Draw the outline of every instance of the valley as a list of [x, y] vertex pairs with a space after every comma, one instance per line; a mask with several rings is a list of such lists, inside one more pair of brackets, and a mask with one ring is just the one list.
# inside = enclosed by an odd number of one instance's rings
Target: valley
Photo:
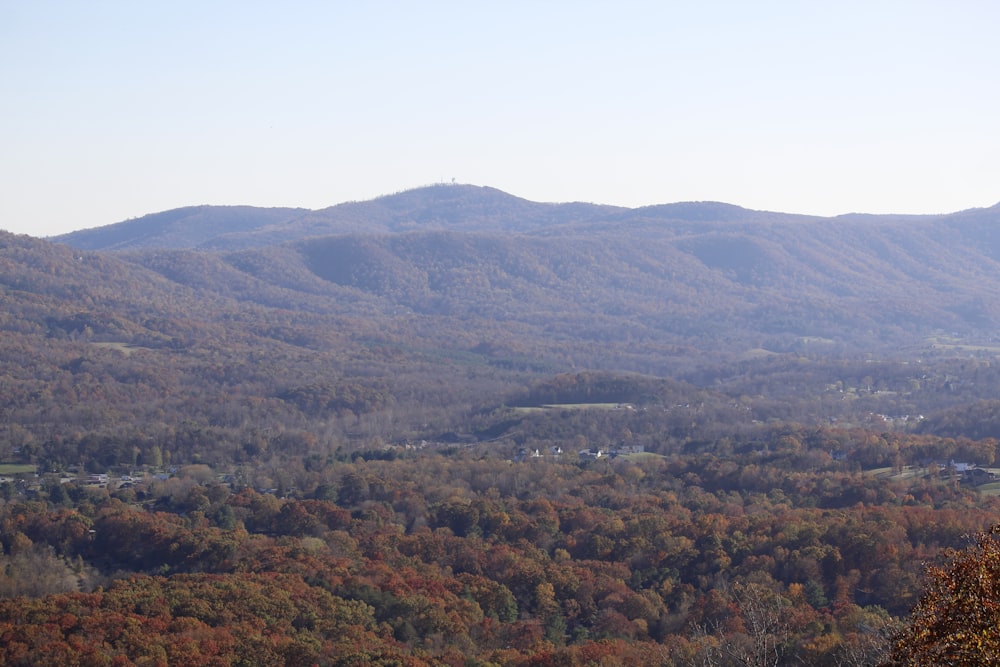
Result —
[[758, 665], [764, 645], [779, 665], [894, 665], [893, 645], [926, 587], [925, 570], [997, 523], [1000, 446], [1000, 207], [929, 216], [799, 216], [702, 201], [640, 208], [530, 202], [488, 187], [438, 185], [320, 210], [192, 206], [46, 240], [0, 232], [0, 661], [10, 664], [568, 665]]

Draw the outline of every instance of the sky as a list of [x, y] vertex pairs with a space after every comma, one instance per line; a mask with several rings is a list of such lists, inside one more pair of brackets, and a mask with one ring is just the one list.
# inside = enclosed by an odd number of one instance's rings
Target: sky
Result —
[[0, 0], [0, 229], [42, 237], [93, 227], [182, 206], [205, 204], [319, 208], [441, 182], [481, 184], [538, 202], [579, 201], [632, 207], [682, 201], [721, 201], [755, 209], [822, 215], [849, 213], [943, 213], [1000, 203], [1000, 39], [1000, 4], [991, 0], [741, 1], [437, 1], [106, 1]]

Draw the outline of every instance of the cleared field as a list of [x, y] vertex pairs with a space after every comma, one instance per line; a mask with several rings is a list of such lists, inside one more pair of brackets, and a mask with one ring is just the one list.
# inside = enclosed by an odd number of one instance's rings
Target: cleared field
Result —
[[28, 464], [0, 464], [0, 475], [31, 474], [37, 472], [37, 466]]
[[1000, 496], [1000, 482], [991, 482], [977, 487], [976, 488], [977, 491], [982, 494], [992, 496]]
[[525, 413], [539, 412], [549, 410], [572, 410], [595, 409], [609, 410], [630, 409], [634, 409], [631, 404], [613, 403], [575, 403], [571, 404], [544, 404], [540, 406], [528, 406], [511, 408], [514, 412]]
[[126, 343], [116, 342], [95, 342], [90, 345], [102, 348], [116, 350], [126, 355], [130, 355], [137, 350], [146, 350], [151, 349], [146, 347], [138, 346]]
[[946, 344], [935, 343], [931, 347], [936, 350], [958, 351], [965, 352], [982, 352], [1000, 355], [1000, 346], [975, 345], [957, 344]]
[[924, 479], [928, 474], [927, 468], [919, 466], [904, 466], [900, 469], [889, 467], [884, 467], [862, 471], [864, 475], [874, 477], [899, 481]]
[[666, 458], [664, 455], [651, 452], [637, 452], [635, 453], [625, 454], [619, 455], [619, 458], [626, 460], [635, 462], [645, 460], [662, 459]]
[[966, 343], [958, 339], [942, 337], [932, 337], [927, 340], [932, 349], [939, 350], [969, 352], [983, 352], [993, 354], [1000, 354], [1000, 345]]
[[619, 403], [577, 403], [573, 404], [547, 404], [542, 406], [543, 408], [554, 409], [613, 409], [623, 409], [632, 407], [631, 405]]

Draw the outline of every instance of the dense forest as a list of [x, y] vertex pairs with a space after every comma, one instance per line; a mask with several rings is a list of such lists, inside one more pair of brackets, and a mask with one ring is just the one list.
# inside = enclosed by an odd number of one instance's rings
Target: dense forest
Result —
[[997, 208], [941, 216], [809, 218], [700, 202], [632, 210], [584, 204], [535, 204], [486, 188], [439, 186], [320, 210], [194, 207], [46, 240], [0, 233], [0, 661], [12, 665], [830, 665], [928, 664], [913, 637], [927, 638], [954, 578], [1000, 553], [988, 535], [1000, 516], [1000, 346], [993, 335], [1000, 316], [1000, 246], [994, 238]]

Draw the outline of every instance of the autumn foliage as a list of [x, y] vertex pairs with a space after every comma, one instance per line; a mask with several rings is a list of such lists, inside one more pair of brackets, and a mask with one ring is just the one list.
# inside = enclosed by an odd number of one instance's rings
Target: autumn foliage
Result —
[[[652, 287], [700, 259], [688, 252], [666, 255], [637, 241], [611, 254], [599, 243], [531, 242], [526, 255], [505, 240], [437, 233], [368, 241], [344, 238], [232, 253], [155, 251], [104, 255], [0, 233], [0, 665], [350, 665], [564, 667], [628, 665], [875, 665], [884, 659], [893, 634], [917, 608], [893, 655], [899, 665], [989, 659], [995, 544], [988, 536], [971, 552], [953, 551], [997, 521], [1000, 499], [978, 486], [998, 457], [1000, 364], [979, 346], [876, 352], [922, 335], [906, 326], [826, 341], [807, 334], [835, 318], [846, 335], [875, 324], [856, 294], [839, 314], [812, 298], [771, 308], [748, 292], [725, 293], [729, 278], [707, 266], [668, 303]], [[739, 310], [764, 328], [737, 331], [724, 323]], [[924, 598], [924, 565], [951, 552], [953, 560], [936, 570]], [[852, 278], [844, 294], [878, 289]], [[921, 296], [900, 292], [915, 318]], [[967, 463], [979, 463], [980, 480], [962, 476]]]
[[1000, 663], [1000, 528], [996, 526], [989, 531], [977, 534], [974, 543], [966, 549], [948, 551], [944, 564], [928, 567], [927, 589], [917, 605], [907, 626], [896, 642], [889, 665], [893, 667], [928, 667], [940, 665], [969, 667]]
[[756, 491], [748, 473], [703, 455], [667, 462], [655, 456], [580, 466], [545, 460], [525, 463], [428, 453], [402, 460], [345, 463], [328, 469], [316, 491], [340, 500], [287, 497], [230, 488], [210, 478], [198, 483], [151, 479], [130, 490], [85, 489], [68, 508], [43, 497], [0, 504], [1, 588], [31, 573], [49, 573], [29, 596], [0, 599], [0, 662], [7, 664], [255, 664], [564, 665], [615, 664], [682, 665], [791, 664], [800, 659], [816, 665], [876, 664], [899, 617], [905, 615], [921, 593], [921, 563], [988, 525], [996, 508], [945, 483], [924, 490], [936, 510], [891, 485], [880, 489], [881, 506], [821, 499], [824, 485], [836, 486], [840, 498], [864, 496], [868, 481], [853, 473], [791, 476], [770, 492]]

